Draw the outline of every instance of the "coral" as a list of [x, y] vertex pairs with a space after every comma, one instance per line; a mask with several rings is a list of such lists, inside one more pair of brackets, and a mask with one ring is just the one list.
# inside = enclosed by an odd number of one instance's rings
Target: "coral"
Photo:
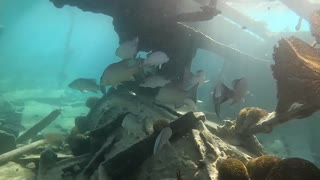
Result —
[[265, 179], [272, 168], [273, 167], [279, 162], [282, 160], [278, 157], [271, 155], [265, 155], [253, 159], [248, 162], [246, 166], [248, 171], [249, 176], [251, 179], [252, 180], [265, 180]]
[[99, 97], [93, 96], [91, 98], [90, 96], [87, 100], [85, 105], [90, 109], [94, 107], [94, 105], [101, 99]]
[[306, 160], [298, 158], [289, 158], [282, 160], [275, 166], [272, 169], [265, 180], [316, 180], [320, 179], [320, 172], [318, 168], [312, 163]]
[[74, 123], [75, 121], [75, 126], [77, 129], [79, 133], [83, 133], [87, 131], [88, 124], [88, 120], [87, 116], [79, 116], [75, 118]]
[[83, 135], [79, 134], [77, 135], [71, 136], [66, 139], [66, 141], [70, 146], [71, 150], [75, 156], [77, 156], [85, 154], [89, 152], [90, 152], [90, 143], [89, 138]]
[[169, 126], [169, 121], [164, 119], [160, 119], [156, 120], [153, 124], [153, 128], [154, 132], [160, 133], [162, 129]]
[[320, 108], [320, 80], [320, 50], [313, 47], [299, 39], [294, 37], [279, 40], [279, 46], [274, 48], [274, 52], [273, 56], [275, 63], [272, 67], [273, 73], [274, 78], [277, 80], [278, 102], [276, 109], [276, 114], [281, 114], [287, 112], [294, 103], [302, 104], [311, 107], [299, 114], [299, 118], [301, 118], [309, 116], [318, 109]]
[[219, 173], [219, 176], [221, 180], [249, 180], [249, 179], [246, 167], [240, 160], [232, 158], [229, 158], [223, 161], [218, 169]]
[[314, 11], [311, 15], [310, 19], [310, 23], [311, 27], [310, 28], [312, 35], [313, 36], [315, 37], [317, 43], [319, 44], [320, 42], [320, 10], [316, 10], [318, 11]]
[[265, 110], [255, 107], [246, 107], [248, 108], [244, 108], [240, 111], [236, 120], [236, 125], [235, 127], [236, 131], [244, 131], [242, 130], [248, 128], [252, 125], [256, 123], [263, 117], [269, 114], [268, 113], [266, 110]]

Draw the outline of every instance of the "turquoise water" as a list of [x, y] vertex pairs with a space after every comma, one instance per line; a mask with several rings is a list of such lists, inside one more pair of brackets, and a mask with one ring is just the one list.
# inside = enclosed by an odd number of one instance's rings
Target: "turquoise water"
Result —
[[[115, 52], [119, 45], [119, 40], [112, 24], [112, 18], [105, 15], [86, 12], [67, 6], [61, 9], [57, 9], [47, 0], [26, 0], [16, 0], [0, 2], [0, 25], [5, 26], [0, 36], [0, 91], [12, 95], [15, 91], [39, 89], [44, 89], [39, 95], [44, 96], [48, 92], [62, 90], [63, 97], [71, 95], [74, 99], [84, 101], [88, 96], [101, 94], [82, 93], [66, 87], [72, 80], [81, 77], [99, 80], [104, 69], [111, 63], [117, 62], [121, 59], [115, 56]], [[250, 94], [243, 103], [233, 106], [223, 105], [223, 118], [234, 118], [241, 108], [248, 106], [257, 106], [273, 112], [277, 102], [275, 82], [270, 69], [272, 62], [273, 46], [277, 44], [278, 37], [263, 41], [239, 29], [240, 25], [231, 30], [223, 25], [211, 27], [205, 23], [214, 24], [215, 18], [209, 22], [205, 22], [201, 24], [210, 28], [203, 28], [205, 32], [218, 41], [250, 54], [270, 61], [268, 62], [253, 61], [236, 58], [227, 59], [218, 55], [199, 50], [193, 62], [192, 71], [201, 69], [205, 70], [209, 83], [205, 84], [198, 92], [198, 99], [204, 102], [198, 106], [207, 111], [213, 111], [213, 106], [211, 100], [211, 93], [216, 82], [221, 78], [230, 86], [233, 79], [244, 77], [248, 78]], [[305, 121], [295, 121], [275, 129], [272, 135], [261, 135], [262, 142], [269, 146], [289, 146], [291, 156], [300, 156], [320, 164], [319, 155], [315, 155], [315, 148], [319, 153], [320, 147], [313, 144], [320, 136], [314, 125], [320, 125], [317, 121], [318, 116], [316, 115]], [[271, 33], [294, 33], [299, 18], [295, 13], [288, 11], [270, 11], [258, 12], [253, 9], [248, 9], [246, 14], [257, 20], [265, 22]], [[60, 121], [70, 127], [77, 113], [83, 114], [87, 113], [88, 109], [72, 110], [70, 114]], [[300, 31], [307, 42], [311, 42], [311, 37], [309, 33], [309, 24], [303, 20]], [[287, 152], [280, 151], [288, 147], [281, 147], [279, 152], [272, 152], [285, 156]], [[285, 143], [277, 145], [279, 139]], [[36, 105], [39, 111], [42, 105]], [[45, 107], [46, 111], [52, 107]]]

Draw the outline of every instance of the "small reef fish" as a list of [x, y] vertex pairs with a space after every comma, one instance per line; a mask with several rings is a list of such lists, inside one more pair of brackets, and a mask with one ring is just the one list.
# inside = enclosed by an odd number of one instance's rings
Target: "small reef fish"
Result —
[[126, 81], [130, 81], [135, 80], [134, 75], [135, 74], [142, 68], [140, 59], [139, 61], [138, 61], [130, 59], [126, 59], [119, 62], [111, 64], [105, 69], [100, 79], [100, 85], [105, 86], [115, 86], [121, 83]]
[[159, 66], [160, 70], [161, 69], [161, 65], [164, 63], [168, 62], [169, 61], [169, 57], [163, 52], [161, 51], [158, 51], [150, 53], [147, 55], [147, 57], [144, 62], [144, 66]]
[[200, 87], [204, 84], [210, 81], [208, 80], [206, 80], [205, 74], [203, 70], [199, 70], [194, 74], [188, 70], [185, 70], [184, 75], [182, 87], [183, 90], [187, 91], [189, 90], [197, 84], [198, 84], [198, 87]]
[[172, 129], [169, 127], [167, 127], [163, 129], [162, 130], [159, 134], [155, 142], [155, 143], [153, 151], [153, 155], [154, 155], [161, 151], [165, 144], [170, 144], [169, 139], [171, 138], [172, 134]]
[[232, 83], [233, 89], [229, 89], [224, 83], [220, 82], [217, 84], [215, 88], [212, 96], [213, 102], [215, 106], [215, 111], [217, 116], [220, 117], [220, 105], [229, 100], [229, 99], [233, 99], [232, 100], [231, 106], [232, 105], [241, 101], [242, 100], [244, 100], [244, 98], [248, 93], [248, 88], [247, 81], [245, 78], [241, 78], [239, 79], [235, 79]]
[[69, 87], [73, 89], [78, 90], [82, 92], [90, 91], [96, 93], [100, 90], [100, 86], [97, 83], [95, 79], [93, 79], [79, 78], [71, 82], [68, 86]]
[[132, 40], [123, 42], [117, 49], [115, 53], [116, 55], [122, 59], [131, 59], [135, 57], [137, 53], [138, 43], [139, 45], [139, 38], [137, 37]]
[[[155, 99], [156, 99], [157, 102], [165, 104], [172, 104], [176, 107], [174, 108], [179, 108], [183, 106], [184, 105], [190, 106], [194, 109], [196, 109], [197, 97], [197, 92], [198, 84], [193, 87], [188, 91], [185, 91], [180, 88], [179, 85], [176, 85], [172, 83], [170, 83], [161, 88], [160, 89]], [[191, 102], [193, 102], [193, 105], [190, 105]]]
[[171, 82], [171, 80], [168, 80], [163, 77], [163, 76], [156, 75], [154, 76], [150, 76], [145, 79], [144, 82], [139, 85], [140, 87], [144, 87], [153, 88], [162, 87]]

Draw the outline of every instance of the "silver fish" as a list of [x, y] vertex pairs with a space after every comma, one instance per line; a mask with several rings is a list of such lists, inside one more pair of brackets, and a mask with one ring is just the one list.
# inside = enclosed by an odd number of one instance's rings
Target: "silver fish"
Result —
[[[134, 76], [133, 75], [137, 73], [140, 69], [141, 68], [141, 64], [140, 60], [136, 61], [134, 60], [126, 59], [119, 62], [115, 63], [114, 63], [108, 66], [104, 71], [100, 79], [100, 85], [107, 86], [112, 85], [110, 86], [115, 86], [123, 82], [128, 81], [134, 80]], [[131, 61], [133, 65], [130, 65]]]
[[151, 76], [145, 79], [144, 82], [139, 85], [141, 87], [147, 87], [151, 88], [162, 87], [171, 82], [171, 81], [166, 79], [162, 76], [161, 76], [155, 75], [157, 76]]
[[79, 78], [71, 82], [68, 86], [69, 87], [73, 89], [78, 90], [82, 92], [89, 91], [97, 93], [100, 89], [100, 86], [98, 85], [97, 84], [95, 79], [94, 79]]
[[123, 42], [117, 49], [115, 53], [116, 55], [122, 59], [131, 59], [135, 57], [137, 53], [138, 44], [139, 42], [139, 38], [137, 37], [132, 40]]
[[164, 63], [168, 62], [169, 61], [169, 57], [163, 52], [161, 51], [157, 51], [155, 52], [149, 53], [147, 56], [146, 60], [144, 62], [144, 66], [159, 66], [160, 70], [161, 69], [161, 65]]
[[190, 90], [193, 87], [197, 84], [198, 84], [198, 88], [202, 86], [210, 80], [206, 80], [206, 78], [205, 74], [203, 70], [199, 70], [194, 74], [188, 70], [185, 70], [183, 80], [182, 89], [186, 91]]
[[217, 116], [220, 117], [220, 106], [225, 102], [231, 99], [232, 99], [232, 101], [231, 105], [232, 105], [239, 102], [245, 98], [245, 97], [248, 93], [248, 86], [247, 81], [245, 78], [241, 78], [239, 79], [235, 79], [232, 83], [233, 89], [229, 89], [224, 83], [220, 82], [218, 82], [216, 86], [212, 95], [212, 99], [215, 106], [215, 111]]
[[[180, 88], [179, 85], [176, 85], [172, 83], [170, 83], [161, 88], [160, 89], [155, 99], [160, 103], [167, 104], [173, 104], [175, 107], [176, 108], [182, 107], [184, 105], [190, 105], [190, 101], [185, 102], [189, 99], [195, 104], [192, 106], [195, 106], [197, 102], [197, 91], [198, 85], [196, 85], [189, 91], [185, 91]], [[192, 107], [193, 109], [195, 108], [193, 107]]]
[[160, 151], [161, 151], [161, 150], [164, 146], [164, 145], [169, 143], [169, 139], [170, 139], [172, 135], [172, 131], [170, 127], [167, 127], [163, 129], [162, 130], [158, 136], [155, 143], [153, 153], [154, 155]]

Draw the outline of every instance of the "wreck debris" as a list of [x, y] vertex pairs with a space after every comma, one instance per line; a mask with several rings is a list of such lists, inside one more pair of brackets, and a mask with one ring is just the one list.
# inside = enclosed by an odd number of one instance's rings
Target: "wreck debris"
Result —
[[81, 134], [77, 134], [75, 135], [71, 135], [67, 138], [66, 139], [66, 143], [69, 144], [71, 150], [73, 154], [73, 155], [78, 156], [83, 155], [90, 152], [91, 151], [90, 140], [89, 136], [88, 136]]
[[[275, 63], [272, 67], [274, 77], [277, 81], [278, 99], [276, 110], [277, 116], [289, 111], [290, 107], [295, 103], [301, 104], [305, 108], [294, 108], [302, 110], [299, 115], [293, 118], [303, 118], [309, 116], [320, 109], [320, 98], [319, 94], [320, 88], [320, 50], [312, 47], [298, 38], [291, 37], [286, 39], [281, 39], [279, 42], [279, 46], [274, 48], [274, 59]], [[282, 119], [282, 123], [287, 121], [290, 119]]]
[[45, 149], [41, 154], [40, 156], [39, 167], [37, 178], [37, 179], [42, 180], [60, 180], [62, 175], [62, 171], [58, 168], [57, 168], [56, 164], [57, 158], [57, 154], [53, 152], [53, 151], [49, 149]]
[[0, 130], [0, 145], [1, 143], [0, 150], [0, 154], [6, 153], [7, 152], [16, 148], [16, 141], [15, 136], [4, 131]]
[[131, 113], [127, 112], [123, 112], [125, 113], [121, 113], [116, 119], [111, 122], [100, 127], [94, 130], [89, 132], [89, 135], [92, 141], [91, 142], [91, 151], [94, 152], [95, 152], [100, 149], [101, 146], [107, 141], [108, 137], [115, 133], [116, 130], [121, 127], [121, 125], [125, 117], [129, 114]]
[[109, 137], [100, 149], [100, 150], [96, 152], [94, 156], [93, 156], [88, 164], [83, 170], [80, 174], [80, 177], [83, 178], [90, 178], [90, 177], [99, 166], [104, 160], [104, 155], [110, 152], [111, 149], [114, 144], [117, 140], [118, 139], [114, 136], [110, 136], [112, 137]]
[[38, 141], [37, 141], [27, 145], [21, 147], [5, 153], [0, 155], [0, 164], [6, 163], [7, 162], [29, 152], [33, 150], [41, 145], [48, 143], [45, 141], [47, 140], [40, 140]]
[[[146, 159], [152, 155], [153, 150], [156, 139], [158, 134], [157, 133], [153, 133], [144, 139], [135, 144], [123, 151], [110, 158], [105, 160], [101, 165], [104, 169], [107, 175], [114, 179], [120, 180], [124, 178], [124, 179], [136, 170]], [[184, 114], [185, 115], [170, 123], [169, 127], [172, 129], [172, 136], [171, 140], [175, 140], [177, 138], [181, 137], [189, 132], [192, 128], [196, 128], [199, 121], [192, 112]]]
[[61, 110], [59, 109], [57, 109], [53, 111], [43, 119], [28, 130], [17, 138], [16, 141], [18, 143], [22, 143], [34, 137], [41, 131], [45, 128], [51, 123], [61, 114]]
[[162, 130], [163, 129], [169, 126], [169, 121], [164, 119], [160, 119], [156, 120], [153, 124], [153, 131], [157, 133], [160, 133]]
[[165, 110], [171, 114], [177, 117], [181, 117], [183, 115], [166, 106], [155, 102], [153, 102], [154, 105]]
[[313, 12], [310, 17], [310, 26], [311, 26], [310, 28], [312, 36], [316, 37], [315, 38], [315, 43], [312, 45], [315, 46], [316, 44], [320, 44], [320, 10], [317, 10]]
[[94, 105], [98, 102], [100, 98], [95, 96], [92, 96], [87, 99], [85, 104], [87, 108], [88, 107], [90, 109], [94, 107]]
[[[84, 167], [89, 161], [92, 156], [92, 155], [88, 153], [80, 156], [72, 157], [61, 160], [56, 163], [56, 166], [60, 169], [64, 171], [67, 171], [69, 169], [74, 169], [75, 165], [76, 166]], [[58, 157], [59, 159], [59, 156]]]
[[198, 152], [200, 155], [202, 159], [200, 160], [204, 163], [202, 163], [205, 167], [208, 174], [208, 179], [216, 179], [217, 177], [218, 172], [214, 167], [214, 162], [216, 161], [217, 157], [212, 155], [207, 149], [207, 147], [205, 144], [205, 140], [203, 140], [200, 136], [200, 131], [195, 129], [192, 130], [193, 141], [194, 139], [195, 146], [198, 150]]

